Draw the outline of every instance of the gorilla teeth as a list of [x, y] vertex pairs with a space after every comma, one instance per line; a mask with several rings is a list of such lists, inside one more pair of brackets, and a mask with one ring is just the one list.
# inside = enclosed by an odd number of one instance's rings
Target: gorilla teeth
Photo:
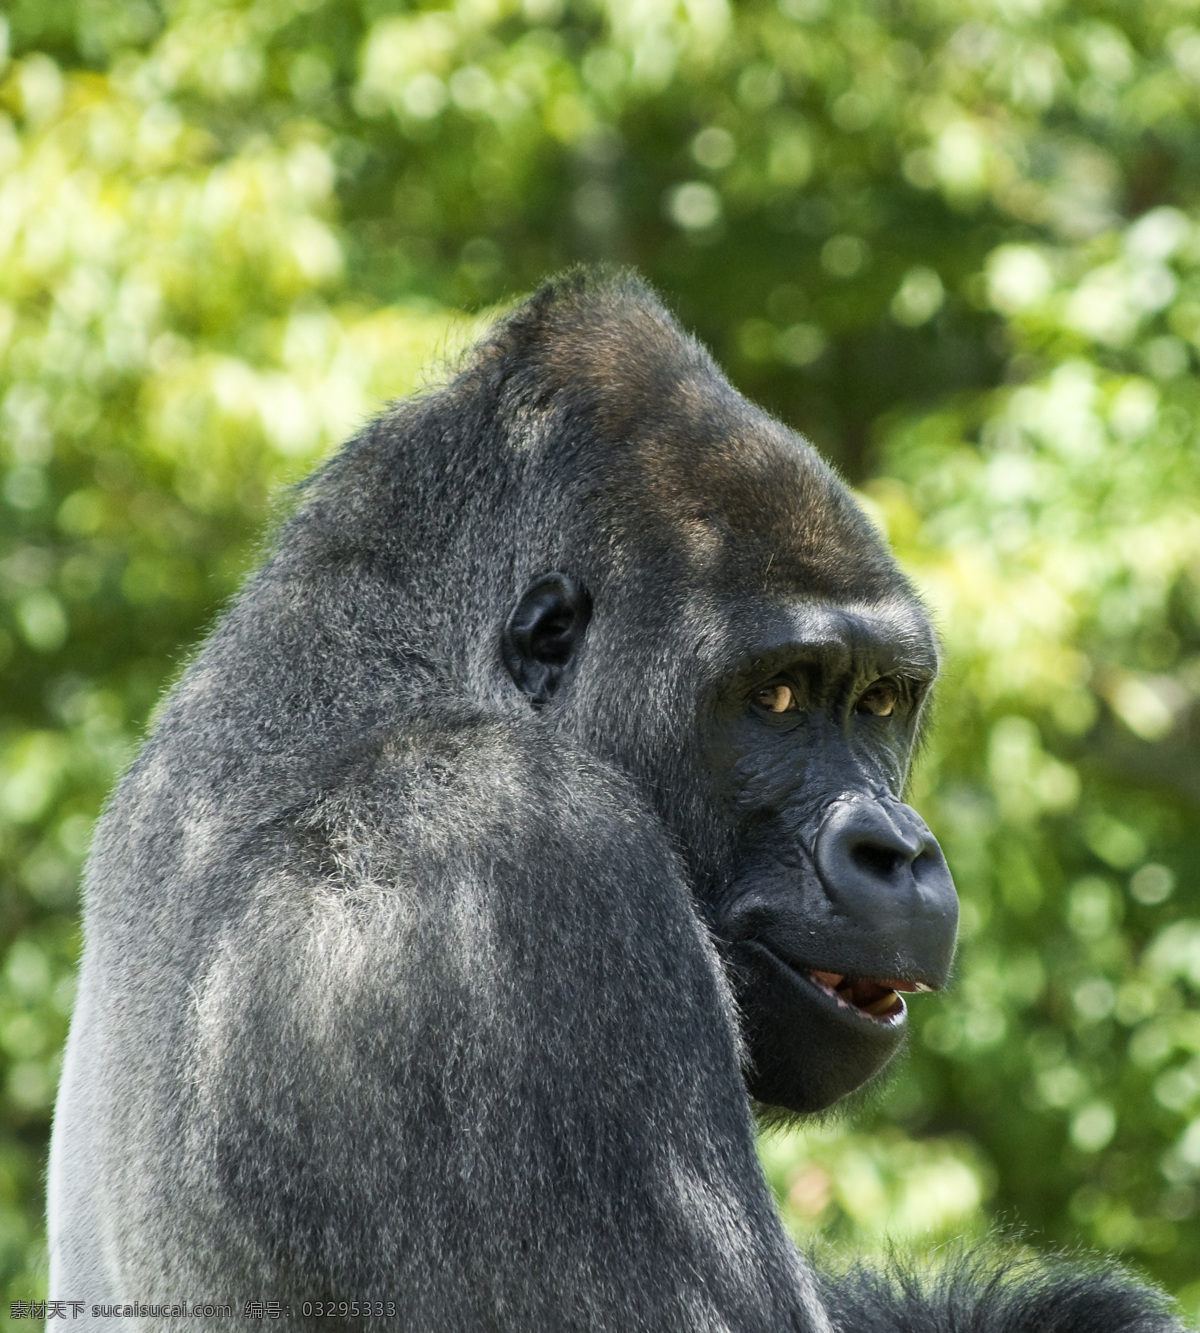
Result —
[[897, 1003], [903, 1004], [898, 993], [894, 991], [889, 991], [882, 997], [870, 1004], [862, 1006], [863, 1011], [874, 1016], [890, 1015]]
[[833, 972], [814, 970], [808, 974], [816, 985], [845, 1005], [874, 1018], [897, 1017], [905, 1008], [897, 989], [929, 989], [919, 983], [883, 982], [865, 978], [856, 978]]

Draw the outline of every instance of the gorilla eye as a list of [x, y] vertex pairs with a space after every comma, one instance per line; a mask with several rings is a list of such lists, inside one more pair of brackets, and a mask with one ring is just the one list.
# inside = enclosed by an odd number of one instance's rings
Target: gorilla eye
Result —
[[759, 689], [754, 696], [754, 703], [758, 706], [774, 713], [781, 713], [785, 711], [797, 711], [798, 706], [792, 689], [786, 685], [780, 684], [773, 684]]
[[857, 713], [885, 717], [892, 715], [898, 700], [898, 689], [893, 681], [877, 681], [862, 694], [854, 707]]

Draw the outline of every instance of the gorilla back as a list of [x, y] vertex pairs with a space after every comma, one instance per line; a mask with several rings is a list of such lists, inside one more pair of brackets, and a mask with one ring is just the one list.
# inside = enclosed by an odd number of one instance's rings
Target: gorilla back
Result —
[[[99, 826], [86, 883], [85, 952], [54, 1131], [50, 1177], [51, 1296], [94, 1304], [231, 1306], [275, 1300], [292, 1321], [421, 1330], [818, 1330], [1025, 1326], [1012, 1311], [1057, 1302], [1043, 1329], [1174, 1328], [1150, 1296], [1098, 1277], [1069, 1299], [1056, 1284], [986, 1283], [978, 1325], [962, 1316], [960, 1287], [924, 1298], [856, 1281], [820, 1284], [781, 1230], [754, 1156], [750, 1098], [791, 1113], [822, 1108], [880, 1071], [905, 1037], [904, 992], [942, 987], [952, 962], [956, 899], [936, 841], [899, 793], [937, 661], [927, 617], [872, 530], [808, 446], [744, 401], [640, 285], [570, 277], [546, 288], [495, 329], [452, 383], [383, 415], [309, 480], [273, 551], [184, 676]], [[1088, 1312], [1121, 1299], [1131, 1317], [1089, 1324]]]

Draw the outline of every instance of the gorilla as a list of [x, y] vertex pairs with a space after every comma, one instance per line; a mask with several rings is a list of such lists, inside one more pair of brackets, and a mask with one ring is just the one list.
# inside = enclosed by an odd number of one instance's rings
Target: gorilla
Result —
[[944, 987], [955, 951], [956, 895], [937, 841], [900, 795], [938, 665], [937, 640], [918, 598], [842, 485], [804, 442], [743, 399], [635, 278], [573, 274], [550, 284], [498, 325], [447, 385], [391, 408], [307, 481], [270, 554], [181, 679], [99, 825], [88, 873], [80, 984], [54, 1125], [49, 1181], [51, 1296], [154, 1325], [166, 1311], [212, 1323], [268, 1308], [299, 1327], [396, 1328], [422, 1333], [678, 1330], [686, 1333], [1176, 1330], [1159, 1297], [1114, 1272], [960, 1264], [933, 1280], [860, 1271], [821, 1277], [785, 1236], [754, 1154], [754, 1112], [815, 1113], [877, 1076], [906, 1039], [905, 994]]

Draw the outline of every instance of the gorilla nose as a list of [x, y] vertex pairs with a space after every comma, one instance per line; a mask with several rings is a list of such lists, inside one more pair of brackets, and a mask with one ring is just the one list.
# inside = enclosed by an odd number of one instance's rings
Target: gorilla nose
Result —
[[958, 912], [957, 896], [943, 853], [927, 825], [915, 811], [900, 802], [853, 794], [831, 802], [821, 823], [814, 850], [817, 872], [834, 909], [875, 933], [889, 931], [881, 922], [906, 922], [904, 942], [896, 941], [898, 952], [913, 959], [933, 985], [943, 984], [952, 959]]

